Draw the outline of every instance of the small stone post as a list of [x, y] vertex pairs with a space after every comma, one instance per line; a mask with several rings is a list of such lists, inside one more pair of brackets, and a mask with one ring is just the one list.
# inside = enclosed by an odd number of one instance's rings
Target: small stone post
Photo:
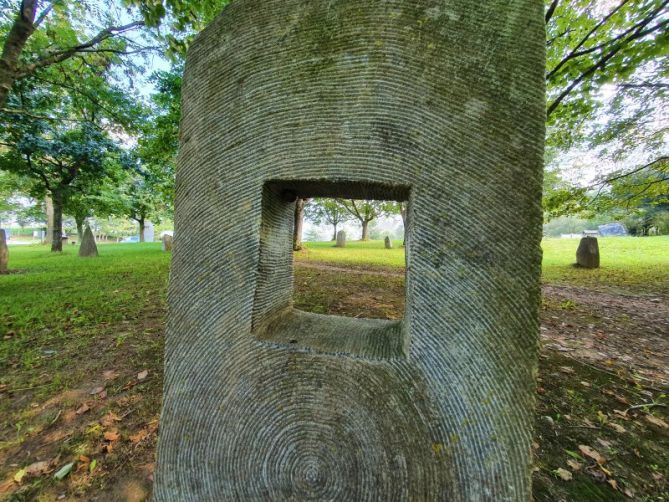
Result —
[[0, 274], [4, 274], [8, 273], [8, 246], [7, 246], [5, 230], [0, 228]]
[[96, 247], [95, 239], [89, 225], [87, 225], [83, 235], [78, 254], [81, 257], [93, 257], [98, 256], [97, 245]]
[[599, 268], [600, 260], [598, 241], [596, 237], [586, 236], [581, 239], [576, 253], [577, 265], [584, 268]]
[[384, 240], [384, 244], [386, 249], [391, 249], [393, 248], [392, 243], [389, 236], [386, 236]]
[[336, 243], [335, 247], [342, 247], [342, 248], [346, 246], [346, 233], [344, 230], [340, 230], [337, 234]]
[[164, 234], [162, 238], [162, 251], [166, 252], [170, 252], [172, 251], [173, 241], [173, 236], [168, 234]]

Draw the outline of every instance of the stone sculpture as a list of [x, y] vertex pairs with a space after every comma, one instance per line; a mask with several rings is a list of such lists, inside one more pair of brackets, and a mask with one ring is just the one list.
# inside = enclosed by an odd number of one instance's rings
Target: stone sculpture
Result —
[[98, 252], [94, 236], [91, 230], [89, 225], [86, 225], [81, 242], [78, 253], [79, 257], [94, 257], [98, 256]]
[[576, 253], [577, 265], [584, 268], [598, 268], [600, 265], [600, 257], [597, 237], [586, 236], [581, 239]]
[[386, 236], [384, 240], [384, 245], [386, 249], [392, 249], [392, 241], [391, 241], [389, 236]]
[[[448, 1], [236, 0], [190, 45], [184, 78], [180, 153], [178, 158], [175, 227], [180, 239], [172, 257], [166, 342], [164, 394], [154, 492], [156, 500], [455, 500], [529, 500], [532, 432], [538, 328], [542, 171], [545, 111], [543, 2], [536, 0]], [[406, 317], [398, 322], [309, 314], [292, 308], [294, 203], [299, 196], [407, 201], [411, 225], [407, 232]]]
[[342, 247], [342, 248], [346, 246], [346, 238], [347, 238], [345, 230], [341, 230], [337, 232], [336, 238], [336, 242], [335, 247]]
[[162, 251], [166, 252], [170, 252], [172, 251], [173, 243], [173, 236], [169, 234], [164, 234], [161, 240], [162, 242]]

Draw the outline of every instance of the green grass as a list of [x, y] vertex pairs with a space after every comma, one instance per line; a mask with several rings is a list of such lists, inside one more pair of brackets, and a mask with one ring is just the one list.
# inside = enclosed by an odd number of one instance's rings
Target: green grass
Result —
[[[542, 271], [543, 281], [547, 283], [568, 284], [594, 288], [606, 287], [665, 294], [669, 293], [669, 236], [640, 238], [628, 237], [599, 238], [601, 265], [599, 269], [587, 270], [574, 267], [576, 249], [579, 243], [578, 239], [545, 239], [542, 244], [544, 254]], [[306, 242], [306, 249], [296, 254], [297, 260], [312, 261], [353, 266], [402, 268], [405, 263], [404, 248], [400, 247], [401, 241], [395, 241], [393, 250], [385, 250], [383, 241], [372, 241], [366, 242], [354, 241], [347, 243], [347, 248], [335, 248], [332, 242]]]

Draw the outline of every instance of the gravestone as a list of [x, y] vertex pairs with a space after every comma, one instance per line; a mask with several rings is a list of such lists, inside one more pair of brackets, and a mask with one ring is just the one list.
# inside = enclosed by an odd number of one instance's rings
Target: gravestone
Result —
[[577, 265], [586, 268], [598, 268], [600, 265], [600, 256], [599, 252], [598, 241], [596, 237], [586, 236], [581, 239], [576, 253]]
[[146, 222], [143, 231], [143, 242], [154, 242], [155, 236], [155, 231], [153, 223], [149, 222]]
[[94, 257], [98, 256], [98, 252], [94, 236], [89, 225], [86, 225], [82, 238], [78, 253], [79, 257]]
[[[155, 500], [529, 500], [533, 411], [538, 334], [542, 170], [545, 112], [543, 1], [535, 0], [448, 1], [407, 0], [235, 0], [189, 47], [183, 84], [181, 138], [176, 185], [175, 231], [180, 237], [172, 256], [166, 333], [164, 393], [154, 490]], [[293, 307], [293, 223], [296, 197], [330, 197], [408, 202], [406, 305], [403, 320], [361, 319], [301, 312]]]
[[337, 232], [336, 241], [335, 247], [342, 247], [342, 248], [346, 246], [346, 232], [343, 230], [339, 230], [341, 231]]
[[386, 249], [392, 249], [392, 243], [389, 237], [390, 236], [386, 236], [384, 240], [384, 245]]
[[170, 252], [172, 251], [173, 241], [173, 236], [169, 234], [164, 234], [162, 238], [162, 250], [166, 252]]
[[4, 229], [0, 229], [0, 274], [4, 274], [8, 273], [8, 263], [9, 255], [6, 234]]

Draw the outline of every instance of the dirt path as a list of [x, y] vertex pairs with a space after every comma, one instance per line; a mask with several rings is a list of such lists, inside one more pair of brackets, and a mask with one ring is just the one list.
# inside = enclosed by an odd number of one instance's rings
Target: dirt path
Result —
[[[598, 291], [571, 286], [543, 285], [544, 298], [541, 313], [541, 340], [544, 349], [559, 352], [566, 356], [616, 372], [625, 371], [651, 385], [669, 387], [669, 299], [661, 297], [636, 296], [613, 292]], [[323, 263], [298, 261], [295, 265], [299, 268], [328, 273], [350, 274], [399, 278], [404, 276], [404, 272], [390, 269], [348, 268]], [[391, 304], [398, 302], [397, 293], [389, 288], [387, 298], [374, 297], [377, 302]], [[369, 293], [365, 292], [364, 303], [369, 303]], [[374, 293], [384, 295], [382, 287]]]

